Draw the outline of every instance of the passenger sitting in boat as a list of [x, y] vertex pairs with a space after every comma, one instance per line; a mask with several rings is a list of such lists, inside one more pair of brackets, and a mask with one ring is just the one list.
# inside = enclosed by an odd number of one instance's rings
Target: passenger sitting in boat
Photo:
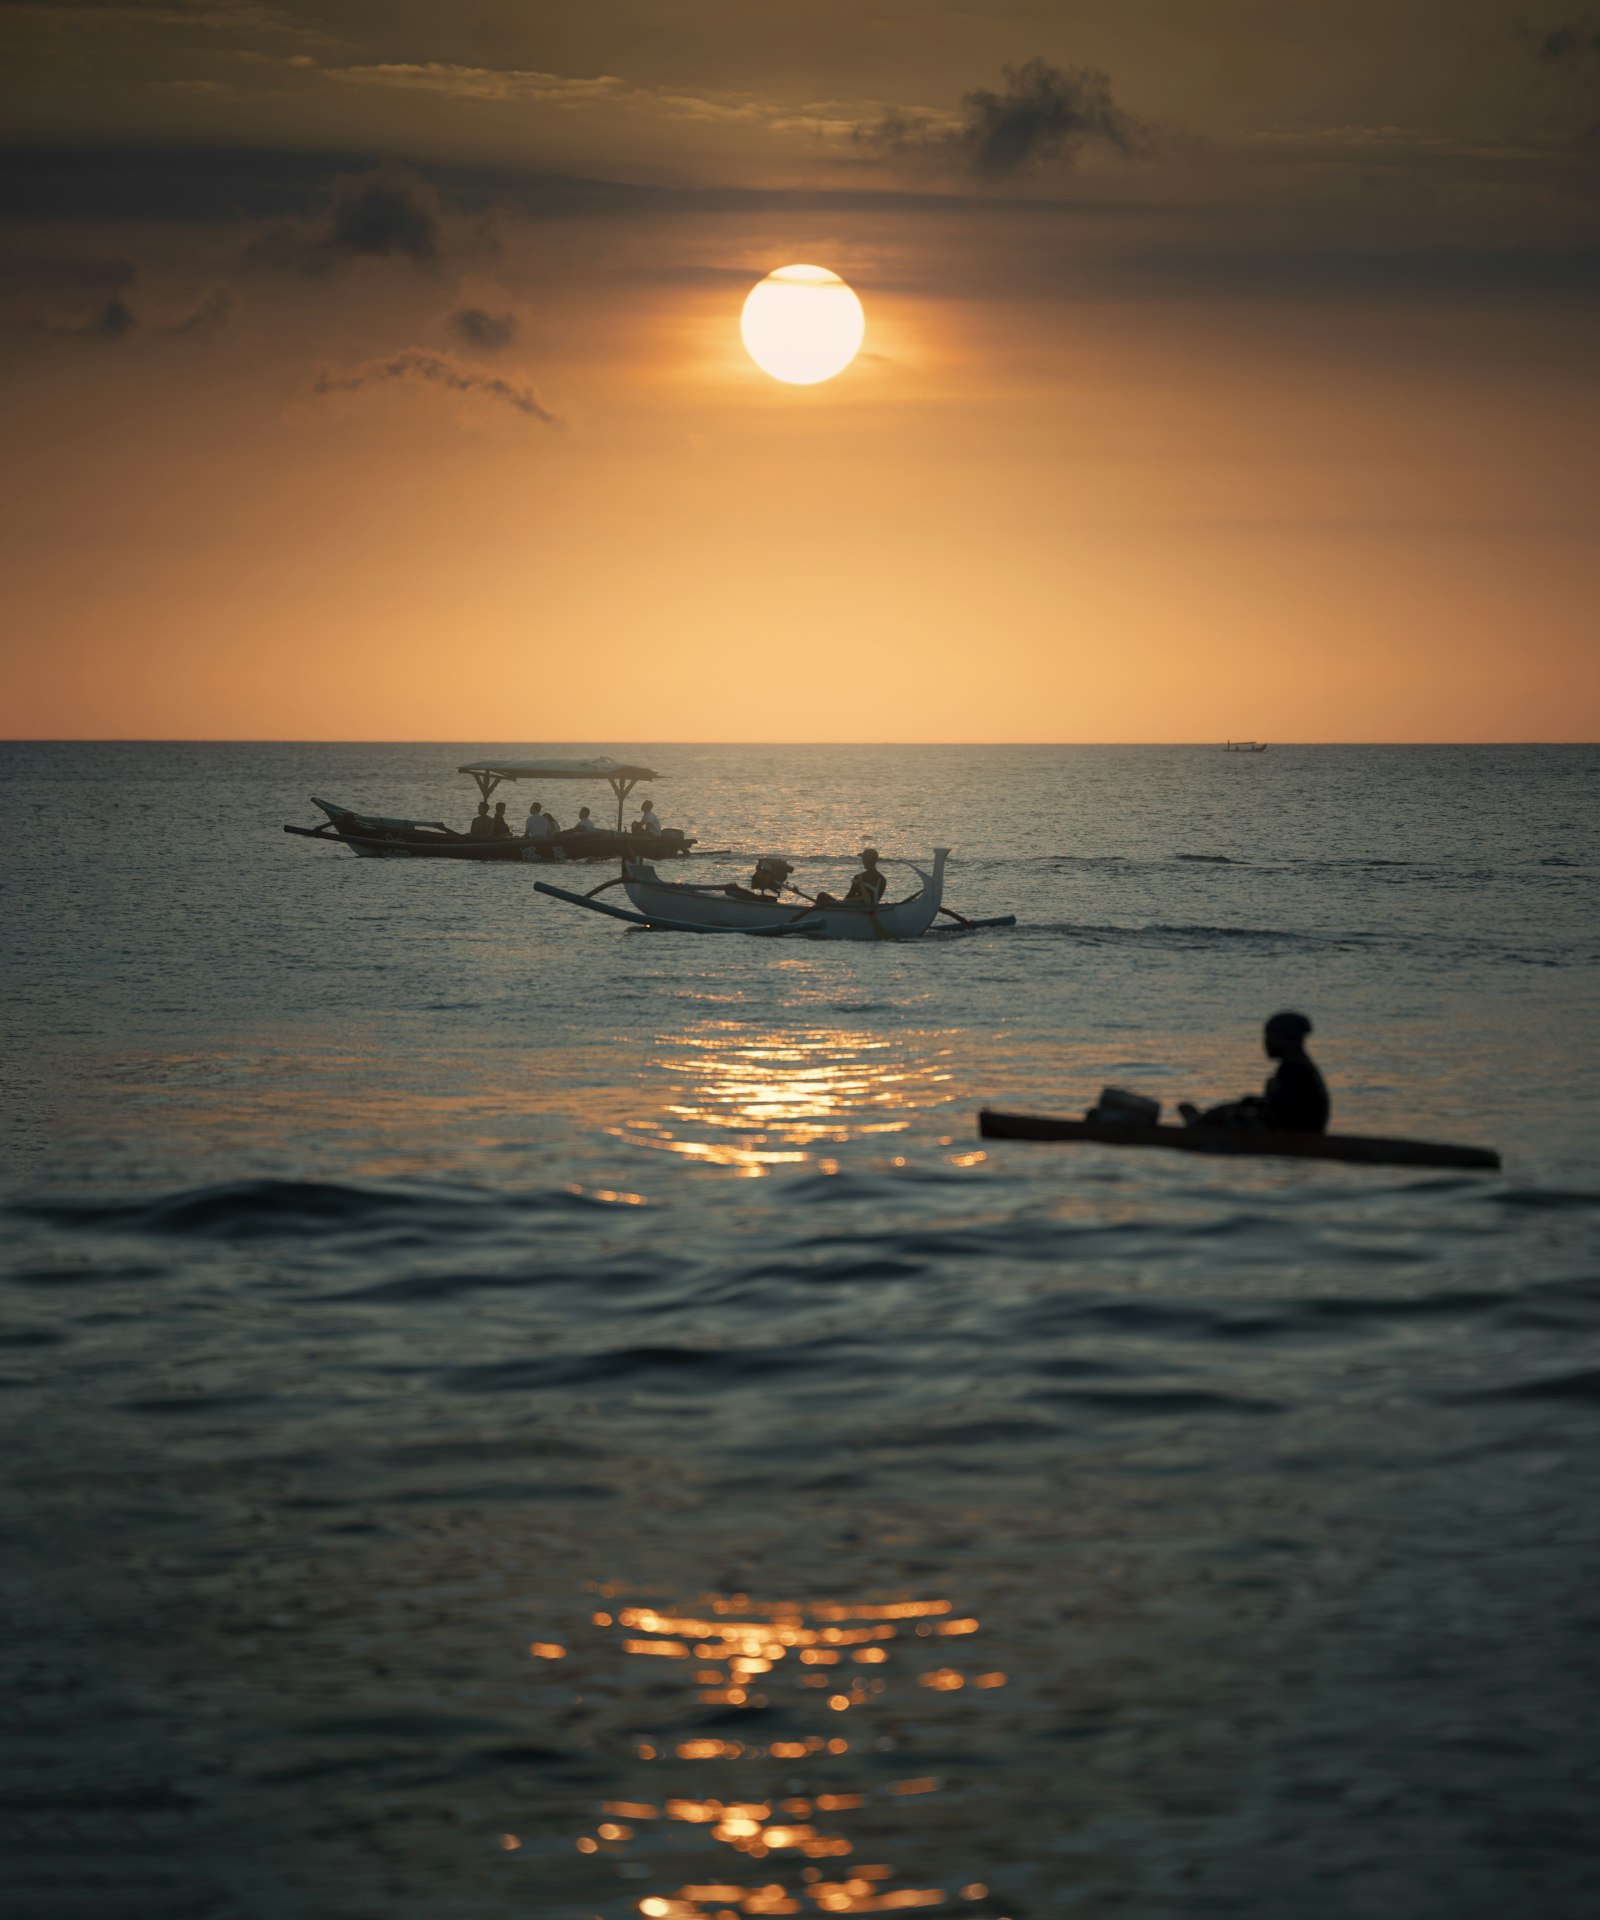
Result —
[[1201, 1111], [1188, 1102], [1178, 1108], [1188, 1126], [1260, 1127], [1287, 1132], [1320, 1134], [1326, 1131], [1331, 1108], [1323, 1077], [1306, 1052], [1304, 1042], [1313, 1029], [1310, 1020], [1300, 1013], [1287, 1011], [1272, 1016], [1264, 1025], [1263, 1046], [1268, 1057], [1280, 1063], [1261, 1094]]
[[652, 801], [646, 799], [643, 804], [639, 818], [631, 824], [630, 832], [636, 835], [659, 836], [662, 831], [660, 819], [654, 810]]
[[570, 831], [577, 833], [585, 833], [597, 830], [591, 817], [591, 809], [587, 806], [581, 806], [578, 817]]
[[491, 837], [493, 830], [493, 825], [490, 815], [488, 802], [484, 800], [479, 803], [476, 816], [469, 824], [468, 837], [474, 839], [485, 839]]
[[491, 838], [505, 838], [512, 837], [512, 831], [505, 817], [505, 802], [501, 801], [495, 805], [491, 826]]
[[853, 877], [842, 901], [826, 892], [819, 892], [814, 899], [817, 907], [860, 906], [875, 908], [880, 904], [887, 882], [886, 876], [878, 869], [879, 854], [875, 848], [867, 847], [861, 853], [862, 870]]
[[540, 803], [532, 801], [525, 822], [523, 837], [529, 840], [541, 840], [547, 838], [551, 830], [551, 824], [543, 813]]

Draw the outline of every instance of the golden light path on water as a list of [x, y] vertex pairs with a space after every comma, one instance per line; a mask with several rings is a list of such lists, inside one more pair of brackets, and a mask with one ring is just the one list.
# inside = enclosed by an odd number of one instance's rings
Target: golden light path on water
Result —
[[[616, 1875], [638, 1874], [641, 1854], [658, 1889], [632, 1897], [631, 1907], [649, 1920], [738, 1920], [747, 1915], [924, 1911], [985, 1902], [989, 1887], [974, 1878], [952, 1887], [916, 1884], [873, 1853], [905, 1849], [907, 1803], [949, 1801], [947, 1783], [938, 1773], [908, 1772], [861, 1787], [833, 1776], [852, 1753], [880, 1757], [898, 1744], [884, 1730], [899, 1695], [969, 1697], [975, 1711], [1006, 1687], [1009, 1676], [981, 1658], [981, 1621], [946, 1598], [761, 1601], [746, 1593], [704, 1593], [681, 1605], [598, 1582], [584, 1635], [528, 1643], [528, 1657], [541, 1662], [580, 1661], [586, 1690], [620, 1660], [644, 1662], [677, 1680], [687, 1704], [730, 1710], [730, 1732], [686, 1738], [639, 1735], [634, 1746], [637, 1763], [666, 1775], [658, 1792], [599, 1801], [593, 1825], [573, 1837], [576, 1851]], [[776, 1709], [784, 1737], [761, 1733], [768, 1709]], [[699, 1789], [694, 1773], [714, 1774], [720, 1793]], [[750, 1738], [736, 1737], [743, 1712], [753, 1715]], [[520, 1851], [524, 1837], [506, 1832], [500, 1846]], [[685, 1877], [673, 1875], [663, 1855], [681, 1861]], [[718, 1870], [715, 1847], [734, 1857]]]
[[[811, 1161], [826, 1145], [905, 1132], [914, 1112], [936, 1103], [952, 1077], [952, 1047], [935, 1039], [913, 1052], [899, 1040], [866, 1031], [818, 1027], [777, 1038], [753, 1036], [747, 1025], [712, 1021], [694, 1032], [674, 1037], [653, 1065], [678, 1088], [663, 1101], [660, 1120], [638, 1120], [624, 1131], [686, 1158], [758, 1177], [772, 1169]], [[834, 1170], [824, 1154], [819, 1164], [824, 1172]]]
[[[507, 1050], [489, 1064], [424, 1047], [385, 1055], [378, 1042], [283, 1049], [263, 1034], [228, 1085], [219, 1059], [197, 1054], [132, 1057], [118, 1073], [131, 1098], [94, 1116], [97, 1124], [134, 1148], [154, 1123], [185, 1136], [196, 1153], [223, 1143], [238, 1152], [267, 1152], [320, 1139], [348, 1172], [386, 1178], [447, 1175], [457, 1160], [476, 1169], [508, 1144], [549, 1138], [573, 1122], [595, 1141], [660, 1154], [743, 1179], [813, 1164], [826, 1174], [838, 1170], [828, 1150], [922, 1132], [971, 1071], [964, 1063], [965, 1035], [940, 1029], [895, 1033], [817, 1023], [775, 1033], [732, 1018], [701, 1018], [656, 1035], [644, 1060], [620, 1055], [614, 1045]], [[938, 1142], [953, 1165], [975, 1166], [985, 1158], [973, 1139], [969, 1111]], [[632, 1192], [614, 1177], [591, 1191]]]

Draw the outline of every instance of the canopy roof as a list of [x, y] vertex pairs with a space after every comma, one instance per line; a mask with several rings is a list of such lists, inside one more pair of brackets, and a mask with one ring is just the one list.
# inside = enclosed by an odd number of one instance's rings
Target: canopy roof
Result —
[[548, 779], [601, 779], [614, 783], [621, 781], [630, 785], [639, 780], [651, 781], [660, 776], [645, 767], [616, 762], [608, 756], [585, 760], [554, 760], [511, 762], [475, 763], [458, 767], [460, 773], [492, 776], [497, 780]]

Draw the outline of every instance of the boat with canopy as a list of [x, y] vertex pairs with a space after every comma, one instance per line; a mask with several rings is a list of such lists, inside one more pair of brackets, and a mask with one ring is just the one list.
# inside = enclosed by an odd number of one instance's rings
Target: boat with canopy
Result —
[[569, 781], [605, 782], [616, 796], [616, 827], [565, 830], [541, 840], [527, 840], [517, 835], [478, 839], [441, 822], [368, 815], [315, 797], [312, 803], [328, 817], [317, 827], [284, 826], [285, 833], [344, 844], [361, 857], [436, 857], [476, 860], [533, 862], [615, 860], [629, 853], [653, 860], [685, 856], [696, 842], [675, 829], [654, 834], [623, 831], [625, 803], [636, 785], [662, 777], [647, 767], [599, 757], [585, 760], [506, 760], [469, 763], [456, 770], [473, 778], [485, 803], [501, 783]]

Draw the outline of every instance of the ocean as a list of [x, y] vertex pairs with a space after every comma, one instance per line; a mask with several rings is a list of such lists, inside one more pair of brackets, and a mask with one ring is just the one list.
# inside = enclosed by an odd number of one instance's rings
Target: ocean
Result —
[[[1583, 747], [801, 747], [478, 742], [444, 745], [10, 744], [0, 748], [5, 814], [0, 1299], [6, 1912], [112, 1920], [672, 1920], [789, 1913], [1456, 1920], [1599, 1912], [1600, 1174], [1600, 750]], [[465, 825], [477, 793], [454, 769], [495, 753], [634, 757], [660, 769], [655, 804], [733, 879], [771, 852], [835, 889], [870, 839], [898, 885], [949, 844], [948, 903], [1018, 925], [885, 947], [638, 932], [536, 894], [526, 866], [362, 860], [279, 831], [319, 820], [309, 798]], [[1339, 1128], [1496, 1146], [1505, 1171], [1483, 1176], [979, 1141], [980, 1105], [1077, 1115], [1105, 1084], [1201, 1102], [1260, 1088], [1262, 1019], [1285, 1006], [1308, 1013]], [[530, 791], [565, 820], [606, 789]]]

